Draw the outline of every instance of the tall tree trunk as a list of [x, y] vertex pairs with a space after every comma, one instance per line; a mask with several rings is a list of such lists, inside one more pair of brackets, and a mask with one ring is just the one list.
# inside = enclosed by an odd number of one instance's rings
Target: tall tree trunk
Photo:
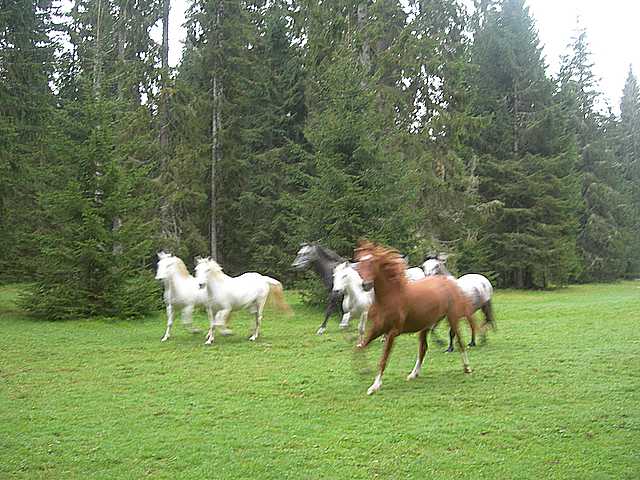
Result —
[[93, 94], [96, 99], [100, 98], [102, 67], [102, 34], [101, 30], [102, 14], [102, 0], [97, 0], [97, 8], [96, 31], [94, 59], [93, 74]]
[[[170, 0], [163, 0], [163, 5], [162, 22], [163, 26], [161, 56], [161, 80], [160, 111], [160, 126], [158, 139], [160, 147], [160, 176], [163, 175], [168, 167], [169, 153], [169, 125], [170, 121], [169, 102], [169, 46], [169, 24]], [[177, 226], [177, 221], [167, 195], [164, 195], [161, 201], [160, 212], [160, 219], [163, 238], [169, 240], [170, 246], [176, 246], [179, 242], [179, 232]]]
[[[223, 89], [220, 73], [221, 68], [220, 61], [215, 61], [214, 66], [212, 85], [212, 131], [211, 162], [210, 195], [210, 253], [212, 258], [217, 260], [218, 256], [218, 221], [216, 209], [217, 205], [217, 192], [216, 190], [217, 170], [221, 157], [220, 132], [222, 128], [222, 118], [221, 114]], [[223, 15], [223, 1], [219, 0], [217, 6], [215, 26], [215, 37], [216, 59], [221, 58], [220, 51], [222, 44], [222, 34], [221, 30]]]
[[168, 98], [169, 66], [168, 62], [169, 48], [169, 22], [170, 0], [163, 0], [163, 13], [162, 20], [163, 24], [162, 45], [161, 53], [162, 81], [161, 87], [163, 91], [161, 98], [161, 121], [159, 141], [160, 145], [163, 150], [167, 148], [169, 143], [168, 134], [169, 117]]

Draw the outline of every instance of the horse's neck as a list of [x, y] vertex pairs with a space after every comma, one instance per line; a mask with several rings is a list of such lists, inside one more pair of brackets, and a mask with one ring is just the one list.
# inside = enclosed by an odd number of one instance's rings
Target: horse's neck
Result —
[[362, 287], [362, 281], [350, 276], [345, 289], [347, 294], [352, 298], [356, 299], [360, 299], [364, 298], [365, 293]]
[[402, 282], [394, 282], [394, 284], [390, 281], [388, 279], [378, 276], [374, 279], [374, 283], [375, 299], [380, 303], [384, 303], [388, 299], [395, 296], [403, 290], [406, 284]]
[[313, 263], [313, 268], [322, 280], [326, 287], [332, 286], [333, 282], [333, 270], [337, 263], [331, 261], [327, 258], [323, 256], [323, 259], [317, 258]]
[[188, 294], [190, 290], [194, 290], [195, 283], [193, 282], [194, 278], [190, 275], [186, 277], [177, 273], [173, 273], [169, 278], [164, 281], [165, 286], [165, 290], [169, 295], [172, 299], [176, 300]]

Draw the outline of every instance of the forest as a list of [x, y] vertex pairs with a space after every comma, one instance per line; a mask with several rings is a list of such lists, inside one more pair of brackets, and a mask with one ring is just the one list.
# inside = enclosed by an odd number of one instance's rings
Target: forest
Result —
[[214, 256], [230, 275], [253, 270], [282, 279], [286, 287], [301, 281], [290, 265], [301, 242], [315, 240], [349, 258], [358, 239], [365, 237], [398, 248], [417, 264], [430, 252], [449, 252], [451, 270], [486, 274], [499, 288], [540, 289], [637, 277], [640, 272], [640, 92], [631, 66], [618, 105], [606, 105], [594, 74], [587, 30], [575, 30], [557, 75], [549, 74], [533, 19], [524, 0], [477, 0], [473, 3], [448, 0], [194, 0], [188, 3], [185, 44], [179, 64], [171, 68], [168, 61], [170, 0], [1, 1], [0, 18], [0, 282], [25, 282], [28, 293], [20, 300], [33, 315], [49, 319], [141, 315], [156, 308], [162, 297], [152, 275], [158, 250], [172, 251], [192, 267], [196, 256]]

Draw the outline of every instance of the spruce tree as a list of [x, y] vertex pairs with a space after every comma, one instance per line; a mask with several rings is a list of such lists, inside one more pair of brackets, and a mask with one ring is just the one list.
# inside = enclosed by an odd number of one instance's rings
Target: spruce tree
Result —
[[552, 82], [547, 78], [535, 26], [523, 0], [503, 0], [497, 8], [488, 8], [480, 30], [476, 32], [473, 49], [473, 62], [476, 72], [473, 79], [476, 86], [472, 103], [472, 113], [483, 122], [471, 144], [478, 153], [479, 192], [485, 202], [495, 200], [503, 205], [498, 215], [486, 225], [484, 231], [494, 267], [499, 276], [499, 285], [523, 288], [540, 287], [567, 282], [577, 265], [575, 214], [578, 198], [575, 170], [576, 155], [575, 143], [559, 104], [554, 98]]
[[579, 251], [582, 258], [583, 270], [580, 278], [585, 281], [599, 281], [619, 278], [626, 270], [626, 233], [624, 228], [625, 212], [619, 206], [623, 204], [624, 178], [615, 157], [608, 132], [613, 130], [615, 124], [598, 110], [599, 93], [585, 31], [581, 29], [573, 40], [570, 54], [564, 57], [561, 67], [559, 95], [564, 102], [565, 113], [570, 116], [571, 126], [576, 138], [579, 157], [578, 168], [581, 177], [582, 207], [580, 213], [580, 226], [578, 238]]
[[624, 210], [627, 215], [626, 227], [629, 241], [627, 247], [627, 268], [625, 274], [636, 277], [640, 272], [640, 246], [637, 241], [640, 236], [640, 88], [636, 77], [630, 66], [620, 103], [620, 121], [613, 140], [617, 146], [617, 156], [620, 161], [627, 187], [626, 196], [626, 203], [629, 207]]

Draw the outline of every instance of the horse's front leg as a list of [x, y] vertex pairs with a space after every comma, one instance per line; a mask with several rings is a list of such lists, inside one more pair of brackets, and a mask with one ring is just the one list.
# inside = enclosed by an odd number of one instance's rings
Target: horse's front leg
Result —
[[225, 312], [229, 312], [231, 310], [221, 310], [209, 316], [210, 323], [210, 327], [206, 338], [205, 345], [209, 345], [213, 344], [215, 337], [215, 326], [220, 324], [221, 318], [223, 322], [224, 320]]
[[367, 395], [371, 395], [376, 392], [381, 388], [382, 382], [382, 376], [386, 367], [387, 361], [393, 345], [396, 336], [396, 332], [390, 332], [387, 336], [385, 343], [385, 347], [379, 364], [379, 370], [378, 374], [375, 378], [374, 382], [367, 391]]
[[456, 335], [453, 329], [451, 327], [449, 330], [449, 345], [445, 353], [450, 353], [454, 351], [453, 343]]
[[338, 300], [342, 300], [332, 292], [330, 295], [325, 311], [325, 317], [323, 322], [317, 331], [317, 335], [322, 335], [326, 330], [328, 320], [333, 313], [337, 309]]
[[164, 335], [161, 340], [161, 342], [165, 342], [170, 336], [170, 333], [171, 327], [173, 323], [173, 307], [171, 303], [168, 303], [166, 307], [167, 321], [167, 327]]
[[367, 321], [368, 314], [368, 310], [365, 309], [361, 314], [359, 323], [358, 328], [359, 335], [358, 342], [357, 346], [360, 347], [363, 345], [365, 330]]
[[199, 333], [199, 330], [193, 327], [192, 314], [193, 316], [194, 305], [188, 305], [183, 308], [181, 315], [182, 315], [182, 322], [185, 327], [192, 333]]

